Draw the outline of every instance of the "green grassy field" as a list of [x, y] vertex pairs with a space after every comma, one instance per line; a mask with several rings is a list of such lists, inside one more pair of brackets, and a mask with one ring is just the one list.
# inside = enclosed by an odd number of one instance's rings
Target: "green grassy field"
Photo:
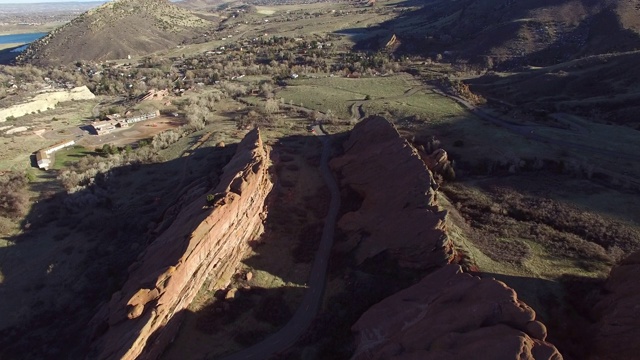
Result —
[[337, 76], [333, 77], [306, 78], [293, 80], [288, 83], [290, 86], [303, 85], [320, 87], [324, 87], [332, 89], [338, 89], [353, 94], [353, 99], [359, 100], [368, 94], [373, 98], [386, 98], [390, 97], [401, 96], [417, 84], [413, 78], [406, 74], [398, 74], [393, 76], [377, 77], [349, 78]]
[[96, 153], [82, 146], [77, 145], [70, 147], [55, 152], [54, 159], [55, 157], [55, 162], [52, 168], [60, 170], [68, 166], [77, 161], [81, 158], [88, 155], [95, 155]]
[[287, 103], [291, 103], [325, 113], [329, 110], [340, 118], [350, 118], [349, 110], [350, 100], [357, 100], [353, 93], [338, 89], [333, 89], [326, 87], [322, 87], [310, 85], [300, 85], [296, 86], [292, 86], [278, 92], [278, 96], [284, 98]]
[[[369, 98], [377, 102], [384, 98], [393, 98], [402, 97], [408, 91], [414, 88], [416, 84], [407, 74], [394, 75], [396, 76], [364, 78], [355, 79], [339, 77], [305, 78], [290, 81], [285, 89], [278, 92], [278, 96], [284, 98], [287, 103], [292, 102], [297, 105], [301, 104], [305, 107], [322, 112], [330, 110], [338, 117], [342, 119], [348, 119], [352, 117], [350, 110], [352, 104]], [[380, 112], [380, 107], [376, 107], [376, 112]], [[415, 98], [409, 100], [415, 102]]]
[[464, 109], [454, 102], [435, 94], [421, 90], [415, 94], [405, 97], [367, 101], [363, 103], [363, 109], [367, 115], [382, 114], [391, 114], [393, 119], [399, 119], [415, 115], [428, 121], [430, 125], [437, 124], [445, 124], [451, 122], [451, 119], [455, 117], [464, 116]]

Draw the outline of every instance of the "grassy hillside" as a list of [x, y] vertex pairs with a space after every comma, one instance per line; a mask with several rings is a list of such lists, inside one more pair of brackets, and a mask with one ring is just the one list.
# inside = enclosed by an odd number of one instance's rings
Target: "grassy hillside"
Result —
[[19, 62], [41, 65], [50, 65], [67, 64], [81, 60], [100, 61], [125, 58], [129, 55], [142, 55], [176, 46], [191, 39], [208, 25], [207, 21], [195, 16], [188, 11], [174, 5], [165, 0], [117, 0], [105, 4], [80, 16], [69, 23], [53, 31], [47, 36], [33, 43], [19, 58]]

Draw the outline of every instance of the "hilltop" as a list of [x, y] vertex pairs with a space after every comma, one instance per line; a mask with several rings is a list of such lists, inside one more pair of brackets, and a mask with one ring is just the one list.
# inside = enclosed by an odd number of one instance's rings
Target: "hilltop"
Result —
[[445, 57], [490, 65], [499, 64], [512, 67], [525, 64], [543, 66], [591, 55], [630, 51], [640, 48], [640, 7], [637, 1], [608, 0], [604, 1], [580, 0], [555, 0], [535, 1], [489, 0], [485, 1], [473, 0], [452, 1], [431, 0], [423, 2], [411, 1], [399, 3], [396, 8], [400, 15], [380, 25], [374, 32], [396, 33], [402, 42], [401, 51], [431, 55], [441, 54]]
[[77, 61], [100, 61], [125, 58], [131, 56], [142, 55], [176, 46], [187, 41], [208, 25], [208, 22], [195, 16], [185, 9], [176, 6], [165, 0], [116, 0], [89, 11], [50, 33], [45, 37], [35, 42], [18, 58], [18, 62], [40, 65], [52, 65], [67, 64]]

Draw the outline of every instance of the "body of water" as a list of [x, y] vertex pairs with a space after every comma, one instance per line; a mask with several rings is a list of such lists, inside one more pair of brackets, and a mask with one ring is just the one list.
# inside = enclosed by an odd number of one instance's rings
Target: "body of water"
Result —
[[39, 33], [32, 33], [18, 34], [0, 35], [0, 44], [26, 44], [12, 50], [11, 52], [21, 52], [26, 49], [28, 44], [32, 42], [45, 36], [48, 33]]
[[24, 34], [16, 34], [0, 35], [0, 44], [23, 44], [30, 43], [44, 36], [48, 33], [26, 33]]

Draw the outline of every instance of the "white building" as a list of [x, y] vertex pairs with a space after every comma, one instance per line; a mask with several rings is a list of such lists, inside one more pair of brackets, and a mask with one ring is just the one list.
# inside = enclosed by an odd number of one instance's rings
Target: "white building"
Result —
[[73, 139], [68, 141], [64, 141], [47, 148], [39, 150], [36, 154], [36, 158], [37, 166], [42, 169], [47, 170], [51, 165], [51, 159], [50, 155], [57, 151], [62, 149], [66, 147], [72, 146], [76, 143]]

